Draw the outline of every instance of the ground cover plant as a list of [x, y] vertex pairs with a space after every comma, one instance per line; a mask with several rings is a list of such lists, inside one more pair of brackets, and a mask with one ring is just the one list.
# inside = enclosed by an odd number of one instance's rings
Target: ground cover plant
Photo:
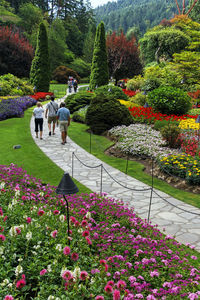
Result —
[[109, 299], [148, 299], [198, 299], [200, 292], [199, 288], [200, 278], [199, 262], [200, 254], [194, 250], [192, 245], [184, 246], [175, 241], [173, 237], [164, 235], [154, 226], [141, 219], [134, 213], [134, 209], [129, 209], [122, 203], [106, 196], [92, 193], [67, 196], [70, 208], [70, 238], [67, 233], [66, 203], [62, 196], [55, 195], [55, 187], [48, 184], [44, 186], [41, 181], [27, 174], [23, 169], [12, 164], [8, 166], [0, 165], [0, 196], [1, 200], [0, 217], [0, 283], [1, 287], [0, 296], [4, 299], [38, 299], [94, 299], [98, 300]]
[[21, 79], [9, 73], [1, 76], [0, 77], [0, 96], [15, 95], [23, 96], [24, 95], [33, 94], [33, 86], [31, 86], [29, 82], [26, 80]]

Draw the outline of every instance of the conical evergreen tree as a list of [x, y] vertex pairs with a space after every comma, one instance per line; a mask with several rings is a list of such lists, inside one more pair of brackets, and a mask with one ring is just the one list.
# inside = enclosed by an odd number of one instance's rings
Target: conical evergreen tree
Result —
[[96, 88], [97, 87], [108, 84], [109, 80], [108, 69], [107, 52], [106, 48], [105, 33], [104, 23], [102, 22], [98, 25], [97, 29], [95, 39], [93, 55], [91, 72], [90, 79], [90, 90], [92, 90]]
[[40, 23], [39, 30], [37, 40], [37, 45], [34, 58], [32, 62], [32, 64], [30, 74], [30, 79], [31, 83], [35, 86], [37, 92], [49, 92], [50, 74], [49, 51], [48, 50], [48, 39], [46, 29], [44, 23]]

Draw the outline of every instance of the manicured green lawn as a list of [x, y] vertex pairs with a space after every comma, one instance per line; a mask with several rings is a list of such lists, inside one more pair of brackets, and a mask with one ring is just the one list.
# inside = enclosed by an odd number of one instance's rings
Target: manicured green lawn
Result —
[[67, 88], [68, 88], [67, 84], [50, 84], [50, 88], [49, 91], [54, 93], [54, 94], [56, 98], [60, 98], [64, 96], [66, 93]]
[[[32, 138], [30, 131], [30, 121], [33, 109], [32, 107], [25, 112], [24, 118], [14, 118], [5, 120], [0, 122], [0, 160], [0, 164], [7, 165], [13, 163], [23, 168], [30, 174], [37, 178], [41, 179], [44, 183], [48, 183], [56, 186], [58, 185], [64, 173], [64, 171], [51, 161], [37, 146]], [[78, 187], [80, 191], [84, 193], [91, 192], [90, 190], [81, 184], [74, 180]], [[13, 145], [21, 145], [21, 149], [13, 149]]]
[[[97, 157], [101, 160], [125, 173], [126, 169], [126, 160], [105, 155], [104, 151], [113, 144], [106, 137], [95, 135], [91, 135], [91, 153]], [[168, 184], [158, 179], [154, 178], [154, 187], [180, 200], [184, 202], [200, 208], [200, 195], [187, 192], [172, 187]], [[86, 125], [74, 122], [71, 122], [69, 129], [69, 135], [72, 140], [87, 151], [90, 152], [90, 134], [85, 130], [88, 128]], [[144, 166], [138, 162], [130, 161], [128, 163], [128, 175], [133, 177], [151, 186], [151, 180], [152, 182], [151, 176], [143, 172]]]

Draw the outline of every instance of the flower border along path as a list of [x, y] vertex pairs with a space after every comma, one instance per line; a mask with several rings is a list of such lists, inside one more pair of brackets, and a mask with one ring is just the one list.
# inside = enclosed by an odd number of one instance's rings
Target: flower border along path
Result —
[[[34, 126], [34, 120], [32, 117], [31, 122], [31, 131], [33, 138], [40, 149], [53, 161], [66, 172], [67, 171], [72, 176], [72, 153], [74, 152], [77, 159], [74, 160], [73, 169], [73, 177], [81, 183], [95, 192], [99, 193], [101, 188], [101, 169], [94, 167], [103, 163], [94, 156], [85, 151], [68, 137], [66, 145], [61, 145], [60, 131], [56, 127], [56, 135], [49, 137], [48, 134], [47, 120], [44, 121], [44, 129], [43, 140], [35, 139]], [[152, 199], [150, 216], [150, 220], [153, 225], [157, 224], [159, 229], [167, 234], [175, 237], [177, 241], [181, 243], [194, 245], [196, 250], [200, 251], [200, 210], [190, 205], [184, 203], [162, 192], [155, 189], [152, 195]], [[149, 186], [131, 177], [104, 163], [102, 164], [106, 171], [102, 172], [102, 192], [108, 193], [108, 196], [121, 200], [130, 207], [134, 207], [136, 213], [144, 219], [147, 219], [148, 215], [151, 192], [148, 188]], [[65, 97], [59, 100], [60, 103]], [[118, 184], [119, 181], [122, 185]]]

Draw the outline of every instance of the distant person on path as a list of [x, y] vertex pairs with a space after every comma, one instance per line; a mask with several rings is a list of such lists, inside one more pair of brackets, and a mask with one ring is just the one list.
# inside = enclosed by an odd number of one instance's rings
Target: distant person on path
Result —
[[57, 119], [59, 122], [60, 129], [61, 133], [61, 137], [62, 141], [61, 144], [64, 145], [67, 141], [67, 133], [68, 127], [70, 124], [70, 119], [71, 121], [70, 114], [70, 110], [65, 107], [65, 103], [63, 102], [62, 102], [59, 109], [58, 110], [57, 115]]
[[71, 93], [72, 89], [72, 82], [69, 78], [68, 83], [69, 93]]
[[[43, 116], [44, 110], [41, 103], [39, 102], [37, 102], [37, 106], [33, 111], [33, 115], [35, 118], [35, 126], [36, 138], [38, 138], [38, 131], [41, 131], [40, 132], [40, 138], [42, 141], [43, 127]], [[37, 129], [39, 128], [39, 130]]]
[[78, 84], [77, 80], [75, 78], [73, 85], [75, 94], [77, 92]]
[[58, 104], [54, 102], [55, 97], [53, 96], [51, 96], [51, 100], [47, 105], [45, 114], [45, 118], [47, 118], [47, 113], [48, 115], [48, 124], [49, 132], [49, 136], [51, 136], [51, 123], [53, 123], [53, 135], [55, 135], [55, 127], [57, 119]]

